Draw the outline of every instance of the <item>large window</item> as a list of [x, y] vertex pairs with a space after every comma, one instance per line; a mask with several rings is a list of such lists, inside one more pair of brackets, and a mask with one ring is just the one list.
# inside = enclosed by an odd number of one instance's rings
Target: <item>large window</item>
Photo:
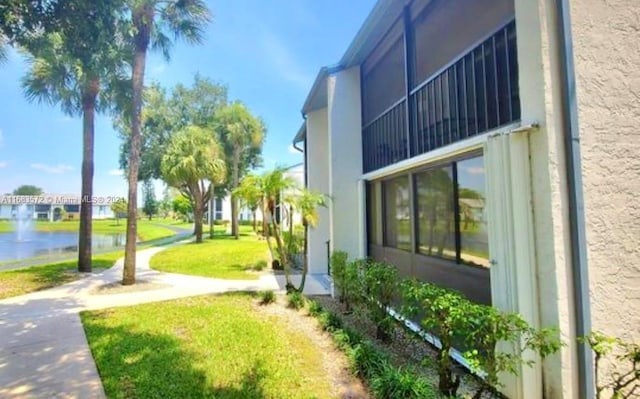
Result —
[[418, 231], [417, 244], [417, 251], [422, 254], [452, 259], [456, 259], [454, 197], [453, 170], [452, 165], [443, 166], [415, 174], [416, 207]]
[[392, 247], [409, 251], [411, 250], [411, 232], [412, 226], [411, 219], [411, 211], [409, 181], [408, 176], [402, 176], [384, 182], [383, 186], [384, 198], [384, 213], [385, 217], [384, 246]]
[[[482, 156], [473, 156], [431, 167], [419, 169], [381, 182], [383, 202], [379, 198], [378, 183], [369, 183], [367, 187], [368, 240], [371, 244], [403, 250], [421, 255], [452, 261], [458, 263], [489, 268], [488, 240], [486, 210], [484, 161]], [[381, 230], [385, 240], [381, 243], [378, 238]], [[415, 231], [415, 249], [411, 246]], [[380, 224], [384, 220], [384, 229]]]
[[483, 156], [457, 162], [458, 197], [460, 244], [460, 260], [466, 263], [489, 267], [488, 238], [486, 212], [485, 177]]

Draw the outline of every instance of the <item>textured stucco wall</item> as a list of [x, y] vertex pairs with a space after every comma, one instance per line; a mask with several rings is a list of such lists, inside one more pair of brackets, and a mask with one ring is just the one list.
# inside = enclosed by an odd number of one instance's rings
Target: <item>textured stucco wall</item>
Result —
[[571, 2], [572, 27], [576, 72], [586, 217], [592, 322], [593, 329], [640, 344], [640, 2], [636, 0], [578, 0]]
[[[640, 8], [637, 0], [571, 0], [572, 33], [575, 59], [586, 220], [591, 304], [592, 328], [636, 342], [640, 342], [640, 224], [640, 133]], [[544, 361], [545, 398], [578, 398], [574, 315], [567, 191], [563, 135], [558, 31], [555, 0], [515, 0], [518, 35], [518, 57], [520, 72], [520, 91], [523, 123], [538, 122], [541, 128], [530, 135], [532, 189], [533, 193], [534, 227], [541, 325], [558, 325], [562, 340], [567, 344], [559, 353]]]

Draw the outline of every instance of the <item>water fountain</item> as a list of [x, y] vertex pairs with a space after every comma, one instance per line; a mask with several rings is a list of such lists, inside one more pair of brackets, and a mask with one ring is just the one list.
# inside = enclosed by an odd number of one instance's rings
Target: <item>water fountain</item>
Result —
[[29, 235], [33, 228], [33, 223], [32, 218], [26, 204], [23, 204], [18, 207], [13, 224], [16, 235], [16, 241], [21, 242], [28, 240]]

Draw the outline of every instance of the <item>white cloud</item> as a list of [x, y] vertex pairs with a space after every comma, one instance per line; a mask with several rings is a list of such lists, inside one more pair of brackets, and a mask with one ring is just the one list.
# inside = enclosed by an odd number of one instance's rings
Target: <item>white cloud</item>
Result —
[[273, 69], [279, 72], [282, 79], [303, 89], [308, 90], [313, 82], [314, 76], [305, 71], [294, 55], [277, 36], [268, 31], [263, 34], [261, 43], [264, 54], [265, 61], [269, 63]]
[[8, 162], [4, 161], [0, 161], [0, 169], [5, 168], [8, 164]]
[[160, 75], [165, 71], [167, 64], [161, 63], [163, 64], [154, 65], [151, 69], [151, 74], [156, 75]]
[[472, 166], [474, 167], [469, 167], [464, 169], [470, 174], [475, 175], [484, 174], [485, 172], [484, 168], [481, 166]]
[[50, 165], [45, 164], [41, 163], [33, 163], [29, 166], [33, 169], [41, 171], [46, 173], [53, 174], [62, 174], [73, 170], [73, 167], [64, 164]]
[[124, 173], [124, 171], [120, 169], [113, 169], [109, 171], [108, 174], [114, 176], [122, 176]]
[[67, 123], [73, 121], [74, 119], [68, 116], [63, 116], [56, 119], [57, 121], [63, 123]]

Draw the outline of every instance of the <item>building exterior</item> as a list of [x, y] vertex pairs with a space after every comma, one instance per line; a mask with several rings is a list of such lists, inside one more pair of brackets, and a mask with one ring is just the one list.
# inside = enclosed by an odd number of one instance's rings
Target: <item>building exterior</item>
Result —
[[[65, 220], [77, 220], [80, 216], [80, 209], [81, 203], [88, 203], [81, 201], [81, 196], [75, 195], [47, 194], [37, 196], [21, 195], [6, 195], [0, 196], [0, 219], [17, 219], [19, 212], [19, 208], [24, 204], [26, 212], [23, 214], [32, 219], [52, 221]], [[115, 218], [111, 208], [111, 203], [113, 199], [109, 197], [96, 197], [91, 201], [93, 208], [93, 219], [104, 219]]]
[[557, 326], [566, 346], [557, 354], [522, 370], [520, 378], [507, 381], [506, 393], [513, 398], [586, 398], [594, 396], [591, 352], [575, 340], [593, 329], [634, 343], [640, 342], [640, 208], [637, 196], [640, 191], [640, 21], [636, 1], [557, 0], [379, 0], [337, 66], [322, 68], [303, 106], [305, 122], [293, 141], [304, 145], [307, 187], [331, 196], [330, 208], [320, 210], [320, 225], [309, 233], [309, 256], [311, 273], [327, 272], [327, 249], [347, 251], [352, 258], [368, 256], [393, 263], [404, 274], [459, 290], [473, 300], [518, 313], [536, 327]]

